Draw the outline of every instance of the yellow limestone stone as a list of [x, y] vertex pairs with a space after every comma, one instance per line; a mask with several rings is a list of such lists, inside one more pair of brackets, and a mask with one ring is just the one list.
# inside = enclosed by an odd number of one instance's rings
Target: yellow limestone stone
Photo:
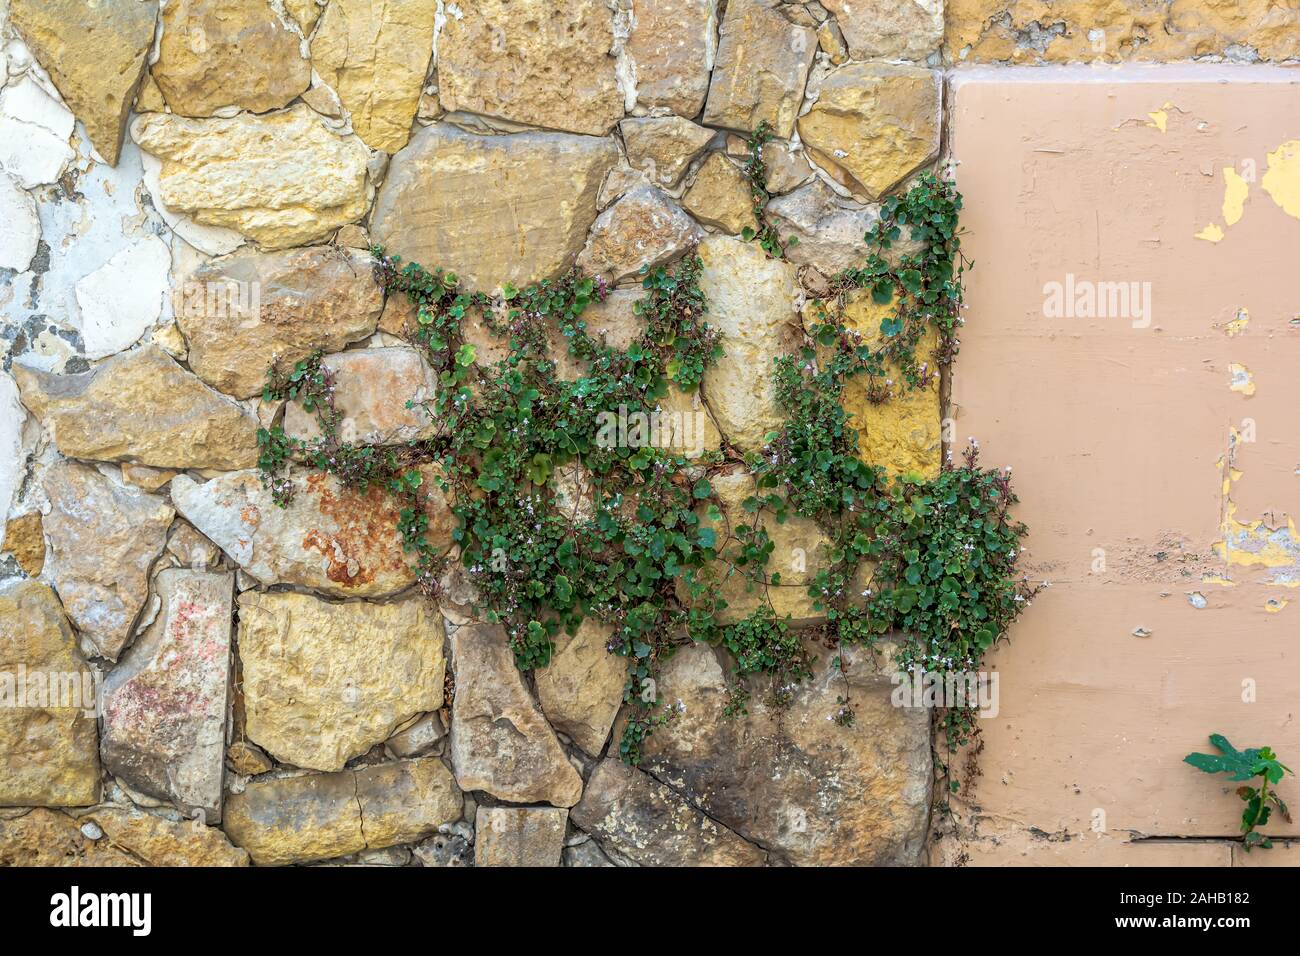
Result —
[[[939, 377], [933, 358], [937, 345], [937, 333], [929, 328], [917, 346], [918, 362], [928, 362], [933, 375], [925, 386], [914, 390], [904, 390], [901, 374], [896, 367], [886, 367], [894, 383], [889, 400], [878, 404], [868, 400], [866, 376], [859, 376], [846, 383], [841, 403], [850, 416], [850, 424], [859, 432], [859, 455], [866, 463], [884, 467], [890, 475], [916, 473], [927, 479], [937, 478], [941, 468], [942, 446]], [[868, 291], [853, 294], [846, 306], [843, 317], [844, 325], [861, 333], [865, 344], [877, 349], [881, 343], [880, 323], [895, 313], [896, 303], [881, 305], [874, 303]]]
[[817, 102], [797, 123], [801, 139], [822, 164], [843, 170], [874, 201], [938, 154], [941, 120], [940, 73], [910, 66], [852, 62], [833, 71], [823, 80]]
[[266, 249], [282, 249], [323, 239], [341, 226], [360, 219], [368, 208], [371, 190], [366, 177], [370, 152], [356, 135], [341, 136], [329, 129], [309, 106], [299, 104], [283, 111], [262, 115], [243, 113], [231, 118], [196, 119], [156, 113], [142, 114], [132, 125], [132, 136], [142, 149], [161, 159], [160, 199], [170, 210], [191, 214], [198, 223], [236, 229]]
[[354, 131], [370, 147], [394, 153], [406, 144], [419, 102], [432, 51], [437, 5], [423, 0], [337, 0], [327, 7], [312, 42], [312, 63], [324, 81], [336, 90], [344, 106], [350, 111]]
[[305, 594], [247, 591], [240, 596], [239, 642], [249, 737], [279, 760], [304, 768], [334, 772], [392, 734], [403, 721], [442, 706], [445, 663], [442, 620], [421, 597], [379, 605], [365, 602], [331, 603]]
[[701, 222], [732, 235], [741, 234], [745, 227], [757, 226], [753, 213], [753, 202], [748, 181], [740, 169], [719, 150], [709, 154], [697, 172], [695, 180], [683, 198], [683, 206]]

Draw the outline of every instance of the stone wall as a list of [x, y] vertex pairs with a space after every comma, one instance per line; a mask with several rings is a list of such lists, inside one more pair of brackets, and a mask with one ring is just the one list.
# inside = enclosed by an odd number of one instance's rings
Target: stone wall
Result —
[[[390, 501], [303, 471], [291, 506], [278, 509], [256, 472], [258, 427], [280, 420], [288, 432], [310, 435], [310, 416], [260, 399], [265, 368], [322, 351], [334, 372], [349, 439], [384, 445], [420, 438], [429, 423], [405, 403], [437, 386], [433, 372], [403, 336], [404, 303], [385, 300], [369, 266], [372, 242], [487, 291], [559, 274], [575, 262], [614, 288], [599, 317], [611, 335], [633, 337], [639, 271], [699, 249], [706, 292], [728, 356], [705, 377], [702, 407], [714, 445], [752, 449], [777, 415], [764, 372], [828, 276], [858, 261], [881, 200], [943, 163], [947, 77], [963, 60], [1005, 64], [1095, 60], [1297, 60], [1300, 36], [1295, 3], [1158, 0], [1062, 3], [859, 0], [509, 0], [0, 0], [0, 276], [0, 540], [0, 658], [8, 670], [66, 677], [61, 692], [0, 709], [0, 863], [63, 864], [691, 865], [916, 864], [925, 861], [933, 795], [929, 714], [891, 706], [888, 668], [866, 653], [833, 667], [825, 652], [790, 710], [723, 720], [728, 666], [719, 650], [697, 645], [671, 659], [659, 687], [680, 715], [652, 738], [637, 769], [617, 759], [624, 670], [595, 620], [561, 642], [548, 668], [521, 674], [499, 627], [480, 620], [462, 583], [449, 577], [436, 604], [419, 595]], [[849, 395], [868, 460], [896, 472], [939, 470], [944, 385], [884, 409]], [[753, 224], [745, 136], [763, 122], [778, 136], [765, 149], [772, 222], [800, 242], [776, 260], [740, 237]], [[781, 526], [781, 547], [817, 558], [826, 543], [812, 524]], [[453, 520], [443, 499], [424, 502], [433, 534], [449, 548]], [[808, 625], [817, 618], [793, 578], [779, 609]], [[850, 729], [831, 721], [844, 680], [853, 688], [858, 720]], [[719, 483], [740, 507], [746, 476]]]

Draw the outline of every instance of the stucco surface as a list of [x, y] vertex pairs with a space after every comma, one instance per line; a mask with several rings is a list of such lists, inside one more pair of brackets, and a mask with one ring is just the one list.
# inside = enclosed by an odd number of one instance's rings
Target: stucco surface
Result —
[[[1292, 520], [1300, 509], [1300, 294], [1294, 277], [1300, 220], [1281, 200], [1300, 175], [1284, 145], [1300, 136], [1300, 72], [1280, 67], [1186, 67], [959, 69], [951, 80], [952, 138], [974, 271], [969, 274], [969, 318], [951, 388], [956, 437], [977, 436], [987, 465], [1013, 464], [1027, 524], [1030, 575], [1052, 581], [992, 659], [1001, 673], [1000, 713], [983, 724], [982, 774], [961, 800], [965, 821], [982, 835], [965, 847], [973, 862], [1152, 863], [1142, 836], [1235, 836], [1241, 805], [1226, 779], [1201, 774], [1180, 761], [1218, 731], [1240, 746], [1270, 745], [1294, 765], [1300, 756], [1300, 726], [1292, 719], [1300, 689], [1300, 553]], [[1118, 315], [1048, 315], [1049, 282], [1065, 284], [1133, 281], [1149, 308]], [[1159, 852], [1161, 862], [1230, 864], [1233, 856], [1191, 845]], [[1273, 820], [1270, 835], [1300, 834], [1300, 827]], [[1212, 224], [1224, 235], [1218, 242], [1196, 236]], [[1300, 792], [1291, 777], [1283, 795]]]

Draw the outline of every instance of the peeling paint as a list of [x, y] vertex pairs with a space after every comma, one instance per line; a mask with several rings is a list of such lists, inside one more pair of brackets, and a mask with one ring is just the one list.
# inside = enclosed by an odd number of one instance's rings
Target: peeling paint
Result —
[[1275, 151], [1267, 154], [1268, 169], [1261, 181], [1262, 188], [1282, 210], [1289, 215], [1300, 219], [1300, 140], [1291, 140], [1281, 144]]
[[1233, 167], [1229, 166], [1222, 169], [1225, 186], [1224, 197], [1222, 205], [1222, 214], [1227, 226], [1235, 225], [1242, 218], [1244, 211], [1244, 203], [1248, 197], [1249, 185], [1236, 171]]
[[1231, 378], [1230, 389], [1235, 392], [1239, 392], [1245, 395], [1250, 396], [1255, 394], [1256, 388], [1253, 378], [1253, 374], [1243, 365], [1236, 363], [1230, 363], [1229, 370]]
[[1146, 125], [1156, 128], [1162, 133], [1167, 132], [1168, 114], [1168, 109], [1173, 105], [1167, 101], [1160, 109], [1147, 113], [1151, 121]]
[[1215, 243], [1220, 242], [1224, 237], [1224, 232], [1222, 228], [1216, 224], [1211, 223], [1195, 234], [1195, 238], [1204, 240]]
[[1229, 337], [1240, 334], [1246, 331], [1250, 321], [1249, 312], [1244, 306], [1237, 310], [1235, 318], [1224, 325], [1224, 330]]

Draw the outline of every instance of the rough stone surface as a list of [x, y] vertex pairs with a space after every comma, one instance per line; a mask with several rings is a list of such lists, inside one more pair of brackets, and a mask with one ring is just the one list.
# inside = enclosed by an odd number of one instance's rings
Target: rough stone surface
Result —
[[866, 260], [867, 249], [864, 237], [867, 231], [878, 219], [878, 210], [839, 196], [819, 178], [783, 196], [772, 199], [767, 206], [767, 214], [783, 241], [793, 236], [799, 241], [787, 247], [786, 256], [793, 263], [814, 265], [825, 275], [832, 275], [848, 268], [861, 267]]
[[709, 304], [709, 323], [720, 331], [725, 355], [705, 372], [702, 388], [704, 398], [725, 439], [744, 452], [760, 451], [765, 433], [779, 428], [784, 419], [777, 404], [771, 373], [775, 356], [793, 351], [789, 338], [795, 298], [794, 266], [779, 260], [769, 259], [756, 244], [725, 237], [709, 237], [699, 245], [699, 254], [704, 264], [699, 284]]
[[693, 159], [698, 156], [713, 138], [714, 132], [679, 116], [627, 118], [619, 125], [630, 166], [642, 172], [653, 182], [669, 189], [677, 184]]
[[448, 16], [436, 40], [440, 104], [448, 111], [468, 111], [531, 125], [597, 136], [605, 135], [624, 114], [624, 97], [615, 74], [613, 15], [605, 0], [573, 0], [560, 6], [548, 0], [481, 0], [459, 6], [461, 16]]
[[328, 771], [341, 770], [347, 761], [388, 738], [401, 723], [418, 714], [442, 707], [445, 665], [441, 616], [420, 597], [383, 605], [358, 602], [335, 604], [293, 592], [263, 593], [249, 590], [239, 596], [239, 645], [248, 736], [278, 760], [299, 767]]
[[941, 123], [941, 73], [921, 68], [888, 64], [854, 63], [836, 68], [821, 81], [819, 97], [809, 112], [797, 121], [801, 139], [819, 163], [842, 170], [869, 200], [875, 200], [902, 182], [906, 177], [938, 156]]
[[304, 36], [310, 36], [314, 28], [319, 21], [324, 7], [329, 0], [284, 0], [284, 6], [287, 12], [299, 25]]
[[19, 566], [28, 576], [35, 577], [41, 574], [45, 561], [46, 547], [44, 538], [42, 515], [38, 512], [32, 512], [9, 520], [5, 528], [3, 543], [3, 550], [13, 555]]
[[79, 313], [84, 356], [89, 359], [100, 359], [129, 348], [159, 319], [168, 289], [168, 278], [171, 256], [168, 245], [156, 236], [145, 236], [114, 255], [100, 267], [77, 282], [75, 290]]
[[[788, 710], [774, 713], [763, 701], [767, 688], [755, 687], [747, 716], [728, 721], [722, 714], [727, 701], [726, 675], [712, 648], [700, 644], [685, 648], [663, 665], [658, 690], [666, 701], [683, 704], [674, 720], [651, 736], [643, 746], [643, 770], [666, 781], [716, 821], [767, 849], [776, 859], [798, 865], [915, 865], [921, 863], [928, 821], [931, 780], [930, 710], [894, 706], [890, 700], [894, 687], [886, 668], [877, 665], [870, 651], [841, 649], [845, 671], [832, 667], [826, 649], [810, 640], [806, 650], [816, 656], [812, 679], [799, 687]], [[831, 720], [846, 693], [857, 717], [850, 728]], [[583, 827], [584, 815], [575, 809], [574, 818]]]
[[96, 655], [115, 661], [132, 634], [136, 621], [149, 596], [148, 575], [152, 563], [162, 553], [175, 511], [165, 500], [116, 483], [89, 465], [63, 460], [48, 468], [42, 482], [51, 507], [44, 523], [49, 540], [49, 578], [80, 635]]
[[344, 107], [350, 111], [353, 129], [368, 146], [394, 154], [405, 145], [417, 110], [432, 51], [437, 5], [421, 0], [342, 0], [327, 7], [312, 41], [312, 63], [323, 80], [336, 91]]
[[235, 773], [247, 776], [254, 776], [268, 772], [274, 768], [274, 763], [266, 753], [256, 746], [246, 741], [236, 741], [227, 748], [227, 760], [230, 767]]
[[649, 108], [665, 108], [683, 117], [696, 118], [704, 104], [716, 47], [717, 14], [718, 0], [655, 0], [634, 4], [631, 31], [624, 45], [627, 68], [633, 79], [637, 104]]
[[30, 76], [23, 76], [9, 82], [0, 96], [0, 166], [24, 189], [57, 182], [76, 155], [69, 143], [76, 120], [72, 113], [57, 100], [52, 93]]
[[12, 270], [19, 273], [27, 271], [36, 253], [42, 236], [35, 199], [8, 175], [0, 175], [0, 269]]
[[162, 468], [234, 469], [251, 467], [257, 462], [256, 421], [237, 406], [216, 393], [153, 344], [108, 359], [85, 373], [58, 375], [15, 366], [13, 371], [21, 390], [23, 403], [53, 432], [54, 443], [63, 455], [84, 459], [127, 462]]
[[79, 823], [89, 821], [100, 827], [106, 842], [125, 851], [145, 865], [159, 867], [182, 866], [249, 866], [249, 857], [247, 852], [232, 845], [220, 829], [191, 821], [177, 822], [133, 808], [105, 806], [79, 818]]
[[596, 199], [602, 179], [619, 155], [612, 140], [544, 132], [530, 132], [501, 136], [481, 136], [440, 124], [421, 129], [391, 164], [371, 220], [374, 240], [404, 259], [454, 270], [468, 288], [489, 292], [509, 281], [521, 288], [535, 280], [554, 276], [566, 269], [581, 248], [596, 214]]
[[456, 681], [450, 732], [450, 757], [459, 785], [465, 790], [483, 790], [503, 800], [514, 802], [543, 802], [566, 808], [578, 802], [583, 784], [541, 713], [516, 666], [503, 629], [499, 625], [471, 624], [448, 629]]
[[1195, 57], [1250, 52], [1266, 61], [1300, 58], [1300, 31], [1296, 30], [1295, 9], [1267, 0], [1183, 0], [1171, 3], [1115, 4], [1097, 0], [1059, 0], [1048, 8], [1039, 0], [947, 0], [946, 48], [953, 60], [1008, 61], [1013, 63], [1142, 60], [1161, 62]]
[[70, 108], [84, 124], [92, 144], [110, 165], [116, 165], [120, 154], [126, 121], [137, 91], [154, 38], [158, 4], [155, 0], [101, 0], [93, 5], [82, 0], [10, 0], [9, 9], [11, 20]]
[[442, 721], [437, 714], [430, 713], [421, 717], [388, 739], [385, 743], [386, 748], [396, 756], [404, 758], [418, 756], [434, 748], [446, 736]]
[[[916, 349], [918, 361], [929, 364], [928, 370], [932, 372], [925, 386], [904, 391], [902, 373], [892, 366], [888, 372], [894, 383], [893, 393], [887, 402], [878, 403], [868, 400], [866, 382], [860, 377], [847, 383], [842, 398], [842, 405], [850, 416], [849, 424], [859, 432], [859, 455], [865, 462], [882, 467], [891, 475], [913, 473], [931, 481], [939, 476], [943, 455], [939, 369], [934, 360], [938, 334], [930, 327], [922, 337]], [[861, 333], [863, 344], [875, 349], [880, 347], [882, 339], [880, 328], [882, 320], [893, 316], [896, 306], [874, 304], [868, 292], [857, 292], [846, 301], [843, 317], [844, 325]]]
[[597, 217], [587, 243], [577, 259], [578, 266], [590, 274], [604, 276], [611, 284], [638, 275], [643, 266], [653, 268], [677, 258], [703, 236], [703, 231], [683, 210], [656, 188], [645, 186], [632, 189]]
[[[793, 626], [811, 625], [824, 619], [825, 613], [814, 608], [814, 599], [807, 594], [807, 588], [818, 572], [830, 568], [832, 544], [815, 520], [791, 513], [783, 524], [765, 516], [761, 526], [768, 532], [773, 548], [766, 571], [769, 575], [780, 572], [780, 584], [752, 584], [742, 573], [723, 560], [714, 562], [714, 570], [719, 576], [718, 593], [729, 605], [716, 616], [722, 623], [734, 623], [746, 617], [760, 606], [769, 604], [778, 618], [790, 617]], [[743, 501], [759, 493], [752, 476], [742, 468], [736, 467], [731, 470], [711, 475], [710, 479], [723, 517], [715, 526], [720, 554], [739, 545], [728, 537], [728, 530], [740, 524], [754, 525], [754, 516], [743, 509]], [[685, 602], [689, 596], [687, 588], [679, 584], [678, 596]], [[704, 508], [700, 508], [701, 521], [706, 521]]]
[[[374, 486], [365, 495], [345, 488], [332, 476], [317, 472], [296, 472], [290, 476], [295, 491], [288, 507], [277, 507], [255, 470], [226, 474], [200, 485], [184, 474], [172, 480], [171, 495], [178, 512], [215, 543], [241, 568], [263, 584], [294, 584], [339, 597], [378, 597], [393, 594], [415, 583], [409, 555], [404, 553], [398, 526], [398, 505], [384, 490]], [[430, 542], [448, 546], [452, 521], [449, 511], [430, 494], [427, 511], [430, 515]]]
[[9, 819], [0, 818], [0, 867], [65, 867], [82, 866], [105, 867], [131, 867], [140, 865], [136, 858], [104, 839], [93, 841], [82, 833], [76, 820], [64, 813], [37, 807], [20, 817]]
[[172, 112], [186, 116], [208, 117], [225, 106], [260, 113], [286, 106], [310, 86], [312, 63], [301, 55], [299, 35], [285, 24], [265, 0], [172, 0], [162, 11], [163, 28], [157, 61], [151, 68], [152, 76]]
[[766, 862], [766, 853], [731, 830], [698, 811], [670, 789], [648, 775], [615, 759], [603, 760], [593, 772], [582, 800], [571, 812], [574, 823], [591, 834], [609, 851], [637, 865], [664, 866], [760, 866]]
[[805, 86], [818, 44], [815, 30], [810, 26], [793, 23], [783, 13], [777, 0], [729, 0], [720, 30], [717, 55], [703, 115], [704, 124], [750, 133], [766, 120], [778, 137], [787, 138], [792, 134], [803, 98]]
[[548, 665], [535, 673], [536, 690], [544, 714], [555, 729], [567, 735], [588, 754], [598, 755], [607, 739], [622, 699], [627, 670], [627, 659], [605, 649], [612, 632], [609, 626], [589, 617], [584, 619], [574, 636], [562, 634], [556, 639], [556, 649]]
[[209, 823], [221, 818], [226, 722], [231, 676], [231, 629], [234, 575], [228, 572], [207, 572], [175, 568], [161, 570], [154, 581], [161, 603], [159, 614], [104, 681], [103, 758], [106, 768], [133, 789], [162, 800], [168, 800], [187, 813], [201, 809]]
[[[594, 301], [588, 305], [582, 317], [592, 338], [610, 347], [625, 351], [644, 334], [646, 326], [644, 318], [635, 312], [635, 305], [644, 295], [640, 288], [617, 288], [608, 291], [604, 302]], [[556, 361], [556, 376], [570, 382], [590, 373], [590, 362], [569, 355], [569, 341], [553, 323], [548, 323], [546, 331], [548, 356]]]
[[[802, 151], [793, 147], [787, 140], [773, 140], [763, 146], [762, 156], [766, 169], [766, 189], [771, 196], [779, 196], [789, 192], [807, 181], [812, 175], [812, 168]], [[747, 147], [741, 156], [748, 157]]]
[[691, 459], [697, 458], [704, 453], [717, 450], [721, 447], [721, 435], [698, 389], [688, 394], [675, 387], [671, 387], [659, 403], [661, 445], [664, 449]]
[[369, 849], [377, 849], [420, 840], [434, 832], [441, 825], [460, 818], [463, 798], [454, 778], [437, 758], [422, 758], [332, 773], [250, 781], [243, 792], [229, 797], [224, 827], [231, 841], [247, 850], [256, 866], [280, 865], [339, 857]]
[[271, 250], [311, 243], [364, 216], [371, 197], [367, 177], [370, 152], [357, 136], [334, 133], [310, 107], [300, 104], [283, 111], [261, 115], [243, 113], [231, 118], [194, 119], [165, 114], [142, 114], [132, 125], [132, 136], [142, 149], [160, 159], [159, 198], [169, 209], [189, 214], [200, 224], [235, 230]]
[[[333, 374], [335, 409], [342, 417], [338, 426], [338, 437], [344, 442], [374, 444], [399, 444], [431, 437], [437, 427], [428, 410], [418, 403], [433, 401], [436, 389], [436, 374], [416, 349], [403, 347], [354, 350], [324, 357], [321, 365]], [[315, 412], [306, 412], [298, 401], [287, 405], [283, 426], [286, 434], [303, 439], [314, 439], [322, 436]], [[417, 403], [416, 407], [406, 408], [408, 402]]]
[[555, 867], [560, 865], [569, 810], [560, 808], [493, 807], [478, 809], [475, 822], [475, 865], [505, 867]]
[[746, 227], [754, 227], [756, 222], [753, 212], [754, 205], [749, 183], [739, 168], [727, 159], [720, 150], [710, 154], [701, 165], [693, 182], [683, 198], [683, 206], [702, 223], [732, 235], [740, 235]]
[[[74, 695], [62, 693], [60, 678], [76, 675], [77, 684], [88, 684], [91, 676], [78, 650], [76, 638], [53, 591], [45, 584], [27, 580], [0, 582], [0, 699], [9, 698], [0, 709], [0, 806], [84, 806], [99, 800], [100, 774], [93, 690]], [[48, 693], [51, 677], [55, 682], [55, 694]]]
[[565, 847], [563, 854], [564, 865], [568, 867], [614, 867], [615, 865], [603, 851], [595, 840], [587, 839], [586, 841], [572, 846]]
[[916, 61], [923, 60], [940, 47], [944, 29], [944, 0], [823, 0], [823, 5], [835, 17], [853, 59], [896, 59]]
[[125, 483], [149, 492], [157, 491], [166, 485], [179, 472], [169, 469], [158, 469], [147, 466], [124, 463], [120, 466], [122, 479]]
[[27, 463], [24, 447], [24, 428], [27, 415], [20, 399], [19, 388], [13, 377], [6, 372], [0, 370], [0, 531], [4, 531], [9, 510], [24, 478]]
[[190, 367], [206, 383], [240, 399], [261, 394], [266, 368], [277, 361], [287, 367], [316, 351], [333, 352], [374, 333], [384, 298], [373, 278], [369, 254], [327, 246], [317, 246], [267, 254], [248, 248], [201, 265], [183, 282], [176, 299], [176, 319], [188, 343]]

